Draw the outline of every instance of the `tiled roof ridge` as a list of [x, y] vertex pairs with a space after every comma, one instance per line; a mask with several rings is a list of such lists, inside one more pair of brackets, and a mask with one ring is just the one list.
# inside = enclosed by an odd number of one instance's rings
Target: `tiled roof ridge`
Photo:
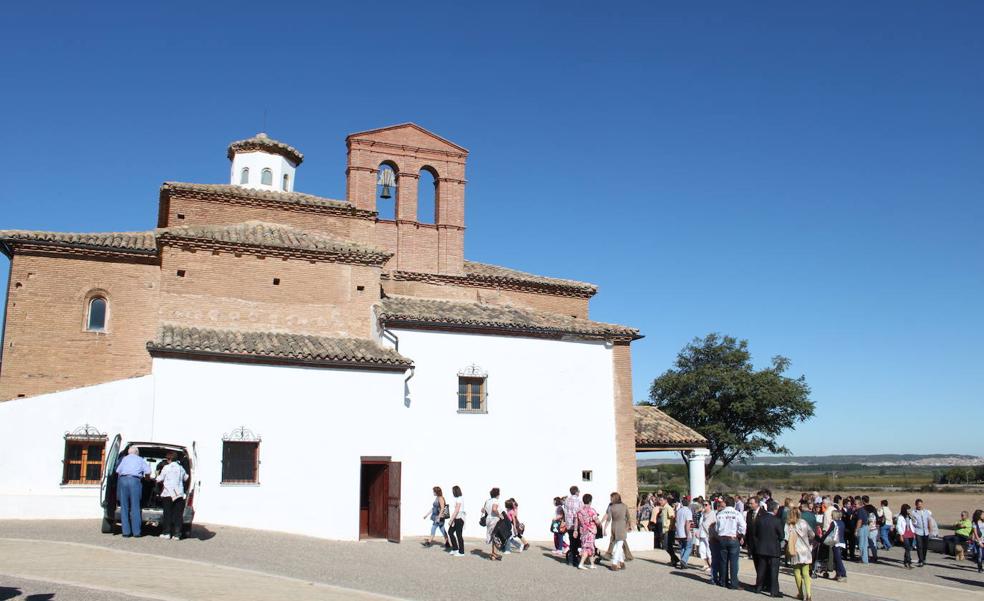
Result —
[[464, 260], [466, 274], [471, 267], [474, 271], [469, 275], [482, 278], [507, 280], [512, 279], [538, 281], [551, 285], [584, 289], [593, 293], [597, 292], [597, 286], [591, 283], [562, 278], [538, 275], [502, 266], [481, 262]]
[[169, 237], [200, 240], [211, 242], [284, 249], [338, 255], [357, 255], [371, 262], [381, 264], [391, 257], [392, 253], [363, 244], [334, 236], [326, 233], [308, 230], [288, 225], [260, 220], [250, 220], [233, 224], [171, 226], [155, 230], [160, 238], [165, 239]]
[[399, 295], [390, 295], [378, 304], [378, 317], [382, 322], [514, 331], [550, 335], [572, 335], [595, 339], [632, 341], [643, 337], [637, 329], [621, 325], [595, 321], [534, 309], [509, 305], [486, 304], [472, 301], [431, 299]]
[[303, 161], [304, 155], [295, 148], [287, 144], [271, 138], [265, 133], [261, 132], [252, 137], [232, 142], [229, 146], [227, 152], [227, 156], [231, 161], [237, 152], [246, 152], [252, 150], [259, 150], [279, 154], [293, 161], [296, 165], [300, 165]]
[[395, 271], [383, 273], [383, 279], [402, 281], [421, 281], [431, 283], [476, 287], [513, 289], [527, 292], [540, 293], [579, 298], [589, 298], [597, 293], [597, 286], [589, 283], [535, 275], [495, 265], [470, 261], [464, 261], [465, 272], [463, 275], [405, 271]]
[[119, 232], [90, 232], [84, 233], [37, 230], [0, 230], [0, 241], [15, 242], [23, 242], [71, 248], [102, 250], [109, 250], [119, 252], [150, 254], [156, 253], [155, 234], [153, 230], [147, 231]]
[[249, 188], [233, 184], [208, 184], [173, 181], [166, 181], [161, 185], [160, 192], [163, 197], [176, 191], [203, 195], [224, 200], [257, 202], [275, 203], [279, 206], [290, 206], [315, 211], [317, 210], [363, 218], [375, 218], [376, 212], [358, 208], [346, 201], [317, 196], [300, 192], [289, 192]]
[[368, 339], [348, 337], [332, 337], [309, 334], [271, 331], [230, 330], [181, 325], [173, 323], [162, 323], [158, 329], [155, 339], [147, 343], [147, 350], [153, 353], [171, 353], [246, 359], [263, 359], [312, 365], [347, 365], [402, 369], [412, 366], [414, 362], [391, 349], [383, 347]]

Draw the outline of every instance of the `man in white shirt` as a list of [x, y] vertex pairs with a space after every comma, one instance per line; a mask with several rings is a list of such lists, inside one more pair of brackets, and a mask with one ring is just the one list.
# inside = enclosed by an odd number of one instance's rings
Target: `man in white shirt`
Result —
[[693, 537], [692, 538], [693, 522], [693, 514], [689, 504], [689, 498], [685, 498], [676, 513], [675, 531], [675, 536], [679, 545], [681, 550], [680, 559], [678, 565], [679, 569], [687, 569], [688, 565], [688, 561], [692, 551]]
[[926, 556], [929, 544], [929, 538], [932, 533], [932, 515], [930, 511], [924, 508], [922, 499], [916, 499], [915, 504], [915, 509], [909, 513], [912, 521], [912, 528], [917, 541], [918, 567], [924, 567], [926, 560]]
[[739, 589], [738, 573], [739, 563], [740, 540], [744, 537], [746, 530], [746, 524], [745, 517], [735, 509], [735, 499], [729, 496], [726, 500], [726, 507], [717, 513], [715, 520], [715, 525], [721, 548], [721, 574], [720, 585], [735, 590]]
[[163, 506], [162, 529], [161, 538], [182, 538], [183, 515], [185, 504], [185, 494], [184, 483], [190, 478], [181, 464], [176, 461], [177, 453], [170, 450], [166, 455], [167, 463], [158, 473], [156, 480], [162, 483], [161, 501]]

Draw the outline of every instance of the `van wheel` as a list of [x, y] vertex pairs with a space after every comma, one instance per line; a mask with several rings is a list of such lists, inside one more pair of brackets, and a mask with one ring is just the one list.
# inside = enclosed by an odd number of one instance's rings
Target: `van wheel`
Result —
[[102, 520], [101, 528], [101, 532], [105, 534], [112, 534], [114, 525], [112, 521], [104, 517]]

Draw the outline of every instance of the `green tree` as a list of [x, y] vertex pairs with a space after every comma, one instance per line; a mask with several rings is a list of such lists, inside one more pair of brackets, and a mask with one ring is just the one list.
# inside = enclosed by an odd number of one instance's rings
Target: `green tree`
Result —
[[706, 476], [709, 481], [736, 460], [743, 461], [765, 451], [774, 454], [790, 454], [789, 449], [776, 443], [776, 439], [782, 432], [813, 416], [815, 405], [809, 398], [810, 389], [803, 376], [794, 379], [783, 375], [791, 365], [789, 359], [779, 356], [773, 357], [770, 367], [756, 371], [752, 364], [747, 341], [712, 333], [702, 339], [696, 338], [678, 353], [674, 369], [668, 370], [652, 382], [649, 402], [701, 434], [709, 440], [710, 460], [706, 467]]

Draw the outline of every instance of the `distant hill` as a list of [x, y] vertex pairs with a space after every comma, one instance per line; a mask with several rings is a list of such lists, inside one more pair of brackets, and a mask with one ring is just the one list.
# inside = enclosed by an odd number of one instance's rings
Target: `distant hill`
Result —
[[[919, 466], [923, 467], [946, 466], [975, 466], [984, 465], [984, 457], [958, 454], [880, 454], [876, 455], [838, 455], [816, 456], [768, 456], [752, 458], [747, 465], [760, 466], [779, 466], [844, 465], [887, 466]], [[679, 459], [668, 458], [664, 459], [650, 459], [639, 461], [638, 465], [642, 467], [670, 463], [680, 463]]]

